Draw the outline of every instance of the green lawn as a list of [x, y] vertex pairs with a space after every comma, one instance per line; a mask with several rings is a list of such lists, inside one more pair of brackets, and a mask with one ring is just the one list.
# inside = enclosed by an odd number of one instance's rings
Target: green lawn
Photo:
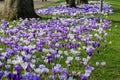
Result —
[[[109, 15], [108, 19], [112, 21], [111, 27], [111, 31], [107, 32], [109, 33], [109, 37], [108, 40], [113, 42], [111, 43], [113, 44], [109, 44], [106, 50], [102, 52], [101, 56], [102, 55], [103, 57], [102, 58], [97, 55], [94, 56], [93, 59], [99, 61], [97, 60], [101, 61], [104, 60], [102, 61], [106, 61], [107, 65], [104, 67], [96, 67], [92, 74], [90, 78], [90, 80], [120, 80], [120, 1], [118, 0], [106, 0], [104, 1], [109, 1], [112, 6], [114, 9], [114, 14], [110, 15]], [[95, 64], [94, 61], [93, 63]]]

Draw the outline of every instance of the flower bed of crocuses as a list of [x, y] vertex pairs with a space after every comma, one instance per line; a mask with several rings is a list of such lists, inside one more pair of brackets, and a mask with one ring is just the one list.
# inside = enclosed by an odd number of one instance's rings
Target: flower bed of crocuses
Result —
[[[19, 19], [18, 21], [8, 22], [4, 20], [3, 19], [0, 23], [0, 79], [7, 80], [75, 80], [73, 79], [80, 80], [87, 80], [90, 76], [94, 68], [92, 64], [90, 64], [90, 61], [94, 54], [99, 54], [100, 52], [101, 47], [107, 46], [106, 45], [106, 39], [108, 35], [107, 31], [110, 27], [110, 25], [111, 21], [106, 20], [102, 18], [97, 18], [92, 15], [90, 16], [80, 16], [68, 18], [54, 18], [50, 20], [45, 21], [38, 19], [33, 18], [31, 19]], [[105, 67], [106, 62], [102, 62], [101, 65]], [[103, 11], [108, 13], [108, 8]], [[96, 60], [96, 66], [100, 65], [99, 64]], [[52, 15], [55, 12], [53, 11]], [[75, 12], [70, 12], [73, 13]]]
[[106, 33], [108, 32], [104, 31], [110, 27], [110, 21], [102, 19], [99, 22], [98, 18], [90, 17], [80, 17], [78, 18], [57, 18], [50, 20], [46, 22], [42, 22], [41, 23], [39, 19], [30, 19], [32, 20], [24, 19], [25, 20], [20, 19], [19, 22], [14, 21], [14, 22], [10, 24], [10, 23], [3, 20], [1, 21], [0, 28], [0, 33], [2, 33], [0, 37], [1, 50], [0, 51], [0, 78], [5, 77], [9, 79], [16, 80], [39, 80], [44, 79], [49, 80], [57, 80], [55, 79], [63, 80], [67, 80], [67, 79], [71, 80], [76, 77], [80, 79], [85, 80], [89, 77], [93, 69], [92, 65], [89, 65], [89, 61], [96, 51], [97, 52], [99, 53], [99, 46], [100, 48], [102, 42], [106, 39], [103, 38], [109, 35]]
[[98, 1], [91, 1], [93, 2], [89, 2], [89, 4], [77, 5], [76, 4], [76, 8], [73, 8], [67, 7], [65, 3], [59, 4], [61, 5], [53, 6], [46, 8], [36, 10], [37, 15], [38, 14], [47, 15], [58, 15], [56, 16], [61, 15], [73, 15], [74, 16], [78, 14], [108, 14], [112, 14], [113, 12], [113, 10], [110, 4], [106, 2], [105, 1], [103, 5], [103, 9], [102, 13], [100, 11], [100, 2]]

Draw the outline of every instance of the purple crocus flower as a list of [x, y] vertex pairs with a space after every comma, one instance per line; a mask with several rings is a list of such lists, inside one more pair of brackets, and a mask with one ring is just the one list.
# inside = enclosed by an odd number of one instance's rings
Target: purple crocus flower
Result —
[[14, 67], [16, 71], [18, 71], [19, 72], [22, 68], [20, 64], [16, 65], [14, 66], [16, 67]]
[[61, 73], [63, 71], [61, 67], [59, 66], [54, 66], [56, 67], [52, 68], [52, 72], [55, 74]]
[[29, 61], [29, 59], [23, 56], [24, 57], [22, 57], [25, 62]]
[[30, 73], [24, 76], [23, 77], [21, 80], [41, 80], [43, 79], [37, 76], [32, 73]]
[[87, 77], [83, 75], [81, 76], [81, 80], [87, 80]]
[[7, 76], [8, 80], [12, 80], [14, 77], [13, 73], [9, 72]]
[[93, 42], [92, 44], [94, 48], [99, 47], [100, 47], [100, 43], [96, 42]]
[[27, 72], [30, 72], [31, 70], [30, 66], [28, 65], [26, 69]]
[[91, 70], [92, 72], [93, 68], [92, 66], [91, 66], [86, 66], [86, 70]]
[[69, 71], [65, 69], [64, 72], [65, 75], [68, 76], [69, 76]]
[[55, 80], [55, 77], [52, 75], [50, 75], [49, 78], [51, 80]]
[[17, 74], [13, 74], [13, 76], [12, 80], [21, 80], [22, 78], [19, 73]]
[[54, 61], [53, 60], [52, 56], [47, 56], [48, 61], [50, 62]]
[[3, 71], [0, 71], [0, 79], [3, 77], [4, 73]]
[[89, 47], [88, 47], [86, 51], [89, 56], [92, 56], [94, 49], [95, 48]]

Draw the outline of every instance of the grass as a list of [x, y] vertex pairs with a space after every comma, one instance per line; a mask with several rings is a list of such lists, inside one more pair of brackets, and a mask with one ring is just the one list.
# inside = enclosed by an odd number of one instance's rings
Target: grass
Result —
[[[120, 1], [118, 0], [103, 0], [109, 2], [110, 2], [110, 3], [112, 6], [114, 10], [114, 13], [110, 15], [109, 16], [108, 18], [111, 22], [112, 20], [111, 27], [111, 31], [108, 31], [109, 34], [108, 41], [112, 41], [112, 44], [109, 44], [108, 47], [101, 52], [100, 56], [98, 55], [94, 55], [91, 60], [92, 61], [91, 63], [95, 68], [95, 69], [92, 74], [90, 78], [88, 79], [91, 80], [120, 80], [120, 26], [119, 28], [120, 24]], [[106, 66], [104, 67], [100, 66], [96, 67], [95, 65], [96, 61], [103, 62], [101, 61], [106, 61]], [[46, 5], [45, 7], [57, 5], [59, 3], [64, 1], [62, 0], [59, 1], [54, 4]]]
[[100, 62], [101, 61], [106, 61], [107, 65], [104, 67], [95, 67], [95, 69], [92, 74], [90, 78], [90, 80], [120, 80], [120, 26], [119, 28], [120, 24], [120, 4], [119, 0], [106, 0], [104, 1], [109, 1], [112, 6], [114, 9], [114, 14], [110, 15], [109, 15], [108, 19], [112, 21], [111, 27], [111, 31], [108, 32], [109, 34], [108, 40], [113, 42], [111, 43], [113, 44], [109, 44], [106, 50], [103, 51], [101, 55], [103, 54], [103, 58], [100, 58], [100, 56], [96, 55], [94, 55], [92, 59], [95, 60], [91, 63], [94, 64], [95, 64], [96, 60], [98, 61], [98, 58]]
[[[114, 9], [114, 14], [109, 15], [108, 19], [112, 21], [111, 27], [111, 31], [108, 31], [109, 34], [108, 41], [112, 41], [112, 44], [109, 44], [107, 48], [101, 51], [100, 55], [102, 56], [100, 56], [95, 54], [95, 56], [94, 54], [91, 60], [91, 61], [90, 65], [91, 63], [95, 68], [90, 78], [88, 79], [91, 80], [120, 80], [120, 26], [119, 28], [120, 24], [120, 1], [118, 0], [106, 0], [104, 1], [109, 1], [113, 7]], [[100, 66], [96, 67], [95, 64], [96, 61], [103, 62], [101, 61], [106, 61], [106, 66], [104, 67]], [[49, 6], [53, 6], [59, 4], [59, 3], [64, 1], [65, 0], [61, 0], [53, 4], [49, 4], [44, 6], [44, 8]]]

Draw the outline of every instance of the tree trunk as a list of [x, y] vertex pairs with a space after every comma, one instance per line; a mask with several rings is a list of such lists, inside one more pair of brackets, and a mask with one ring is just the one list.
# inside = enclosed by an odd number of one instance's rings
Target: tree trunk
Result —
[[69, 0], [69, 6], [72, 7], [76, 7], [75, 0]]
[[79, 5], [80, 4], [88, 4], [88, 0], [77, 0], [77, 4]]
[[69, 5], [69, 0], [66, 0], [66, 4], [68, 8]]
[[34, 8], [33, 0], [5, 0], [4, 9], [3, 16], [4, 18], [9, 20], [14, 19], [19, 19], [20, 17], [23, 18], [33, 18], [34, 17], [35, 18], [40, 17], [35, 13]]
[[81, 0], [77, 0], [77, 4], [80, 5], [81, 4], [80, 1]]

